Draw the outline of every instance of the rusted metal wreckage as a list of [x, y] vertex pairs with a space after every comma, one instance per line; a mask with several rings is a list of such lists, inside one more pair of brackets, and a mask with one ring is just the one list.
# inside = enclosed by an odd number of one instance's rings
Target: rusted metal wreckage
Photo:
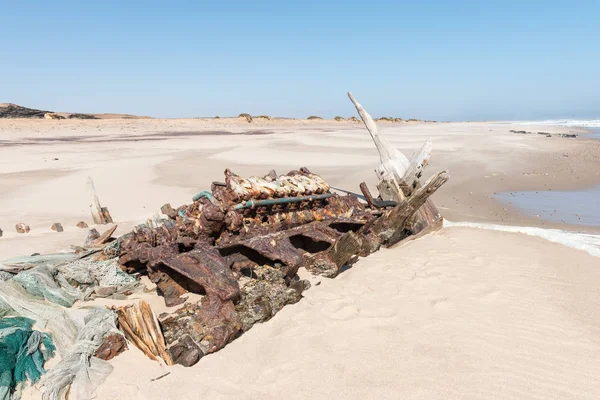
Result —
[[[301, 267], [326, 277], [335, 277], [343, 267], [383, 247], [389, 247], [404, 239], [439, 227], [442, 219], [429, 198], [448, 178], [447, 172], [439, 172], [421, 186], [419, 179], [431, 153], [431, 140], [427, 141], [409, 160], [386, 140], [371, 117], [354, 98], [349, 94], [373, 139], [381, 157], [381, 164], [377, 169], [379, 197], [374, 198], [364, 182], [360, 186], [363, 196], [353, 194], [341, 195], [334, 193], [322, 177], [304, 167], [280, 176], [274, 170], [265, 176], [244, 178], [226, 169], [224, 182], [214, 182], [210, 191], [199, 192], [193, 199], [193, 203], [173, 209], [168, 203], [161, 210], [169, 219], [136, 227], [134, 231], [120, 238], [118, 256], [122, 268], [129, 273], [145, 272], [156, 285], [167, 306], [182, 305], [173, 313], [160, 315], [158, 319], [165, 341], [170, 361], [188, 366], [196, 363], [203, 355], [217, 351], [257, 323], [268, 320], [284, 306], [299, 301], [303, 292], [311, 284], [299, 278], [297, 272]], [[199, 302], [187, 301], [186, 292], [204, 295]]]

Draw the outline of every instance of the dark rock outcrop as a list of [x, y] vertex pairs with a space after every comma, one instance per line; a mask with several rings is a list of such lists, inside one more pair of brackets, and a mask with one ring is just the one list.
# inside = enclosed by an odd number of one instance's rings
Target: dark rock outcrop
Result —
[[74, 113], [75, 114], [71, 114], [67, 117], [70, 119], [98, 119], [98, 118], [92, 115], [88, 114]]
[[8, 104], [0, 105], [0, 118], [44, 118], [45, 113], [50, 113], [50, 111], [46, 111], [42, 110], [32, 109], [14, 104]]

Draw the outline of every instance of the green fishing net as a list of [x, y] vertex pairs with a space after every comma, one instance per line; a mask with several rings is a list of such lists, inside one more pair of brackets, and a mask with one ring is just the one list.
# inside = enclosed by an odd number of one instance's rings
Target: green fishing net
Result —
[[54, 355], [55, 348], [50, 337], [46, 334], [32, 329], [34, 321], [28, 318], [20, 317], [0, 318], [0, 400], [11, 400], [19, 398], [19, 388], [25, 382], [36, 383], [45, 372], [44, 363]]

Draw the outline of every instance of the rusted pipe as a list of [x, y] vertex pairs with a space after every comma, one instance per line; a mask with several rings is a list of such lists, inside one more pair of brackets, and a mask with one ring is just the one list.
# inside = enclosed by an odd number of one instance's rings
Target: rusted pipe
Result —
[[232, 209], [237, 210], [247, 208], [254, 208], [258, 206], [265, 206], [279, 204], [295, 203], [296, 202], [309, 201], [320, 200], [328, 198], [332, 196], [332, 193], [326, 193], [324, 194], [314, 195], [294, 197], [281, 198], [271, 199], [258, 200], [252, 199], [242, 203], [236, 204]]

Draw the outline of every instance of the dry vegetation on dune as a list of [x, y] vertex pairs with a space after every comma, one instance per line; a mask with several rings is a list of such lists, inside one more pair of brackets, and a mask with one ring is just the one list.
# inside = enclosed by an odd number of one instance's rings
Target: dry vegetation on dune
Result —
[[249, 124], [253, 119], [251, 115], [247, 113], [243, 113], [239, 114], [238, 118], [245, 118]]

